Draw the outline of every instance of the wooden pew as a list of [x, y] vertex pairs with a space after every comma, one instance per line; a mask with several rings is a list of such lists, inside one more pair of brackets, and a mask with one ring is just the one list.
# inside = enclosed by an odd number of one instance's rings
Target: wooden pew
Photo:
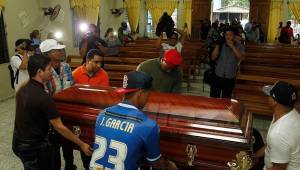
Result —
[[[122, 85], [122, 79], [125, 72], [135, 70], [138, 64], [146, 60], [159, 57], [159, 51], [155, 47], [156, 40], [137, 40], [139, 41], [129, 43], [124, 47], [118, 47], [119, 51], [119, 56], [105, 56], [104, 61], [105, 65], [104, 68], [110, 76], [110, 80], [113, 84], [118, 86]], [[182, 50], [182, 55], [184, 62], [182, 66], [183, 71], [184, 75], [184, 81], [186, 81], [188, 90], [189, 90], [191, 77], [194, 77], [195, 70], [198, 68], [203, 59], [207, 54], [201, 46], [202, 42], [198, 41], [199, 42], [187, 42]], [[74, 55], [69, 55], [67, 61], [70, 65], [73, 70], [81, 64], [81, 57]]]
[[[264, 85], [273, 84], [280, 80], [289, 82], [296, 86], [297, 89], [300, 90], [300, 47], [289, 47], [277, 45], [265, 45], [267, 46], [259, 45], [251, 45], [246, 47], [246, 59], [241, 63], [240, 67], [240, 71], [237, 77], [236, 84], [234, 91], [234, 97], [244, 104], [245, 107], [250, 111], [256, 114], [266, 116], [272, 116], [272, 109], [268, 105], [268, 97], [262, 92], [262, 88]], [[295, 107], [300, 108], [299, 102]]]
[[82, 59], [83, 58], [79, 55], [68, 55], [66, 61], [70, 66], [72, 70], [76, 69], [77, 67], [81, 65]]

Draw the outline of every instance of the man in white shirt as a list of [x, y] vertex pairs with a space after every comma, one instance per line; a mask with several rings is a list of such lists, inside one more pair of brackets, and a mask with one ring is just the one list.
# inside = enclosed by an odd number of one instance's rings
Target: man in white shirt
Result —
[[30, 47], [30, 40], [26, 39], [19, 39], [15, 42], [16, 50], [15, 48], [16, 53], [15, 55], [11, 57], [10, 63], [14, 72], [14, 78], [15, 76], [14, 84], [14, 88], [16, 92], [22, 84], [28, 80], [29, 80], [29, 75], [27, 70], [27, 66], [29, 58], [32, 52], [32, 50]]
[[266, 146], [257, 151], [255, 155], [256, 159], [260, 157], [265, 156], [265, 165], [264, 170], [300, 170], [300, 135], [299, 131], [300, 127], [300, 116], [294, 106], [298, 99], [297, 89], [292, 85], [286, 82], [280, 81], [273, 85], [265, 86], [263, 89], [264, 93], [269, 96], [269, 104], [272, 108], [274, 112], [273, 117], [267, 136], [267, 142]]
[[[161, 53], [160, 57], [162, 57], [165, 51], [172, 50], [170, 49], [175, 49], [180, 53], [181, 53], [183, 45], [185, 41], [187, 34], [183, 31], [175, 28], [175, 29], [174, 33], [173, 31], [170, 37], [168, 37], [168, 41], [165, 43], [161, 43], [161, 37], [159, 37], [156, 43], [156, 48], [159, 49], [160, 49]], [[180, 34], [180, 39], [178, 34], [178, 33]]]

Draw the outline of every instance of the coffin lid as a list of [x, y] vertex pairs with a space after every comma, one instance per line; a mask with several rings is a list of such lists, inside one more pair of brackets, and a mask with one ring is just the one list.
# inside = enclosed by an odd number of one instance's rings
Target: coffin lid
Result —
[[[252, 117], [249, 121], [249, 113], [245, 112], [238, 101], [231, 99], [220, 99], [197, 96], [182, 95], [176, 94], [166, 93], [150, 92], [147, 103], [143, 111], [148, 114], [148, 116], [158, 122], [162, 131], [163, 130], [172, 133], [179, 133], [199, 137], [216, 138], [220, 140], [227, 140], [232, 142], [245, 143], [249, 143], [250, 136], [249, 129], [252, 129]], [[55, 103], [67, 103], [100, 109], [100, 110], [118, 103], [122, 100], [123, 96], [117, 93], [115, 93], [113, 88], [94, 87], [85, 85], [76, 85], [58, 93], [54, 97]]]

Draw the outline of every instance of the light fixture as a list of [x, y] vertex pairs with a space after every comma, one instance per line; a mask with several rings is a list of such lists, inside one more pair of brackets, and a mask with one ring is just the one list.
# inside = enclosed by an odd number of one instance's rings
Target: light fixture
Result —
[[117, 32], [115, 30], [113, 33], [114, 36], [117, 36]]
[[54, 33], [54, 37], [57, 39], [61, 39], [63, 37], [63, 33], [61, 31], [57, 31]]
[[79, 26], [80, 31], [83, 32], [87, 32], [88, 28], [88, 24], [86, 23], [80, 23]]

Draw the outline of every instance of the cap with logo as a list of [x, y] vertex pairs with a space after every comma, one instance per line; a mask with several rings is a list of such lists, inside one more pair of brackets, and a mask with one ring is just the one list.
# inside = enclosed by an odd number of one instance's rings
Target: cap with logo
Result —
[[165, 51], [164, 55], [162, 59], [167, 65], [174, 66], [179, 66], [182, 62], [182, 58], [179, 52], [175, 49], [173, 49]]
[[298, 100], [298, 95], [297, 90], [293, 85], [283, 81], [279, 81], [273, 85], [268, 85], [263, 87], [263, 91], [266, 95], [271, 96], [274, 100], [280, 104], [287, 106], [290, 106], [295, 104]]
[[115, 90], [115, 92], [120, 93], [128, 93], [137, 91], [141, 89], [150, 89], [152, 86], [152, 77], [149, 75], [143, 72], [139, 71], [132, 71], [125, 74], [123, 80], [123, 87]]
[[46, 39], [48, 40], [43, 40], [45, 41], [41, 42], [40, 47], [40, 49], [42, 53], [52, 51], [50, 50], [60, 49], [64, 49], [65, 47], [65, 45], [63, 45], [59, 44], [56, 40], [52, 39]]

